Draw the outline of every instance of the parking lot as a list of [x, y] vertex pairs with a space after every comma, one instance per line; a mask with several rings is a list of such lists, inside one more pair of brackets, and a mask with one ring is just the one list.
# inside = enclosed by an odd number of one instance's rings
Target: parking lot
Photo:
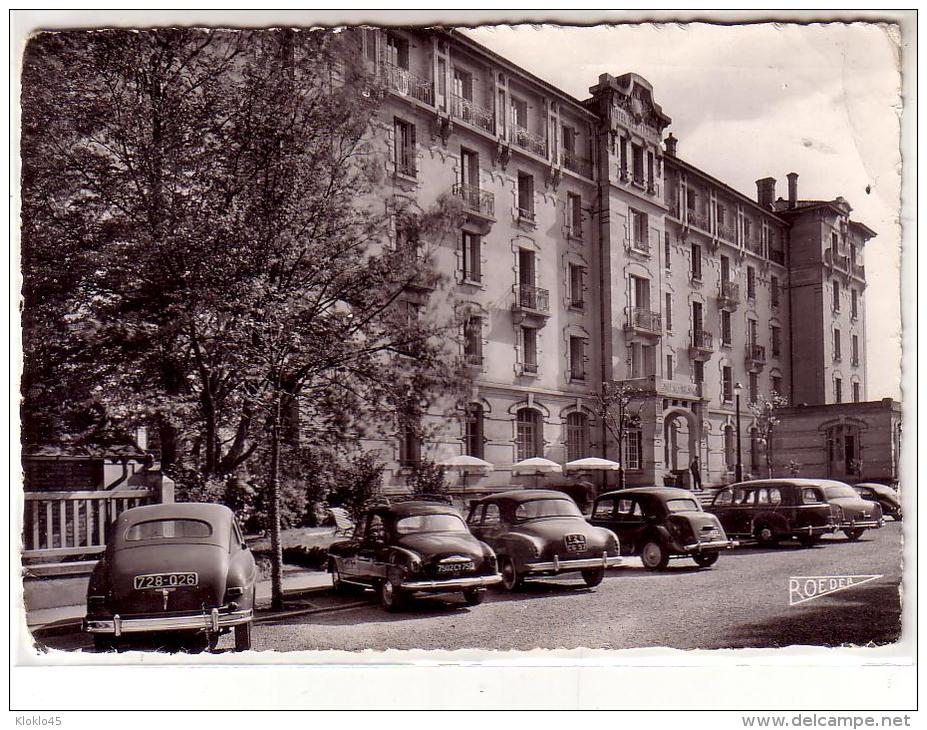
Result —
[[[417, 600], [403, 613], [389, 614], [378, 606], [372, 593], [343, 596], [320, 594], [292, 608], [306, 610], [298, 615], [262, 617], [253, 628], [253, 648], [258, 651], [401, 649], [445, 649], [620, 648], [663, 646], [682, 648], [770, 647], [803, 644], [835, 646], [889, 643], [899, 637], [902, 524], [889, 521], [883, 529], [869, 532], [858, 542], [847, 541], [842, 534], [825, 538], [819, 546], [807, 550], [792, 544], [769, 549], [746, 545], [725, 553], [711, 569], [699, 569], [689, 560], [674, 560], [665, 572], [647, 572], [636, 558], [627, 558], [623, 567], [611, 570], [599, 588], [588, 590], [578, 577], [538, 580], [511, 594], [492, 589], [483, 605], [468, 608], [459, 597]], [[789, 577], [881, 575], [875, 580], [794, 606], [789, 606]], [[47, 646], [64, 649], [90, 648], [86, 637], [75, 633], [44, 639]], [[230, 637], [223, 637], [219, 650], [230, 649]]]

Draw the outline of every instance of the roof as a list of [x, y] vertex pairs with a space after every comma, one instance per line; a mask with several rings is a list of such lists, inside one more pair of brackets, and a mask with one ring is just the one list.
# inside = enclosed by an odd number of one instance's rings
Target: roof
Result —
[[537, 499], [557, 498], [558, 499], [570, 499], [569, 495], [562, 491], [537, 489], [515, 489], [507, 491], [493, 494], [478, 501], [496, 500], [500, 499], [519, 502]]
[[730, 487], [739, 487], [752, 486], [758, 484], [770, 484], [775, 485], [780, 484], [784, 485], [807, 486], [841, 485], [848, 486], [843, 482], [837, 480], [826, 478], [815, 479], [813, 478], [774, 478], [770, 479], [759, 479], [735, 483], [727, 486]]
[[428, 514], [460, 514], [452, 505], [437, 502], [417, 501], [407, 501], [383, 505], [379, 505], [372, 510], [376, 512], [393, 514], [399, 517]]
[[695, 495], [689, 490], [673, 487], [651, 486], [645, 486], [643, 487], [632, 487], [603, 493], [600, 497], [620, 495], [618, 496], [625, 496], [642, 495], [657, 496], [667, 498], [695, 498]]

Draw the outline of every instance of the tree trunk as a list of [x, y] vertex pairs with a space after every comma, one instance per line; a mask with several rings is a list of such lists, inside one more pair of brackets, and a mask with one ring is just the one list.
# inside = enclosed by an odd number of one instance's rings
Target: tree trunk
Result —
[[279, 480], [280, 444], [279, 432], [280, 424], [280, 394], [278, 390], [274, 395], [275, 399], [271, 425], [271, 455], [269, 475], [270, 517], [271, 559], [271, 585], [272, 597], [271, 606], [273, 610], [279, 610], [283, 608], [283, 594], [282, 583], [283, 567], [281, 535]]

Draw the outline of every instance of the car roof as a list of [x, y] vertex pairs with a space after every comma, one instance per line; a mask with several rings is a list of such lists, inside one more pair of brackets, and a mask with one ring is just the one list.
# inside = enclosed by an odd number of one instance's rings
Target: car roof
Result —
[[445, 514], [460, 515], [459, 511], [451, 505], [439, 502], [421, 501], [405, 501], [392, 504], [376, 506], [372, 511], [384, 514], [391, 514], [399, 517], [428, 514]]
[[[164, 503], [137, 507], [127, 510], [119, 515], [114, 526], [113, 535], [113, 544], [126, 545], [125, 536], [129, 526], [150, 521], [166, 519], [184, 519], [199, 520], [209, 523], [213, 529], [208, 537], [198, 538], [176, 538], [182, 543], [203, 543], [225, 545], [228, 541], [234, 512], [224, 505], [212, 503]], [[147, 544], [147, 540], [132, 541], [132, 545]]]
[[690, 498], [694, 500], [695, 496], [691, 491], [674, 487], [652, 486], [642, 486], [610, 491], [599, 495], [599, 498], [610, 496], [632, 496], [641, 495], [661, 497], [666, 499], [675, 498]]
[[759, 479], [734, 483], [726, 486], [727, 488], [742, 487], [749, 487], [763, 485], [770, 485], [774, 486], [791, 485], [798, 487], [844, 486], [849, 486], [845, 483], [837, 480], [826, 478], [815, 479], [811, 478], [772, 478], [770, 479]]
[[483, 498], [478, 502], [497, 501], [506, 501], [516, 503], [539, 499], [548, 499], [552, 498], [572, 500], [570, 496], [564, 492], [556, 490], [534, 489], [514, 489], [508, 491], [497, 493]]
[[864, 482], [853, 485], [856, 487], [864, 487], [872, 489], [877, 492], [880, 492], [888, 495], [897, 496], [896, 491], [891, 487], [880, 483]]

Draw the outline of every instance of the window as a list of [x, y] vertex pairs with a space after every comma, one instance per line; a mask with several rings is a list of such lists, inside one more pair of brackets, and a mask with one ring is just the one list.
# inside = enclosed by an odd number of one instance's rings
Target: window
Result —
[[567, 460], [571, 461], [584, 458], [589, 455], [589, 427], [588, 418], [584, 413], [575, 412], [568, 415], [566, 421], [566, 434]]
[[700, 384], [704, 382], [704, 361], [700, 360], [693, 360], [693, 374], [694, 382]]
[[372, 514], [369, 519], [365, 539], [370, 542], [379, 542], [384, 540], [386, 536], [386, 532], [382, 517], [378, 514]]
[[691, 278], [696, 281], [701, 281], [702, 277], [702, 264], [701, 247], [699, 244], [693, 243], [691, 246]]
[[861, 432], [858, 426], [851, 424], [840, 424], [828, 428], [825, 433], [827, 469], [827, 476], [839, 478], [849, 476], [858, 476], [860, 471], [861, 443]]
[[665, 379], [669, 380], [673, 380], [673, 357], [671, 354], [667, 354], [666, 356]]
[[408, 43], [405, 39], [390, 33], [386, 39], [386, 46], [385, 50], [387, 63], [405, 70], [409, 70], [409, 48]]
[[523, 129], [527, 129], [528, 123], [528, 107], [526, 101], [515, 96], [511, 96], [511, 118], [514, 125]]
[[534, 221], [534, 180], [531, 174], [518, 172], [518, 213], [520, 218], [530, 221]]
[[832, 255], [836, 255], [838, 251], [838, 235], [836, 232], [832, 232], [831, 237], [831, 241]]
[[780, 286], [778, 276], [771, 276], [770, 281], [770, 296], [771, 306], [777, 309], [780, 305]]
[[461, 252], [462, 276], [465, 281], [476, 282], [481, 282], [481, 236], [476, 233], [466, 231], [462, 232]]
[[580, 195], [572, 193], [568, 193], [567, 208], [568, 224], [569, 235], [579, 238], [582, 237], [582, 199]]
[[584, 287], [585, 267], [575, 264], [569, 264], [569, 286], [570, 306], [580, 308], [584, 308]]
[[856, 289], [851, 289], [850, 291], [851, 295], [851, 317], [854, 319], [858, 318], [858, 293]]
[[477, 316], [470, 316], [465, 323], [465, 334], [464, 350], [465, 360], [468, 365], [482, 366], [483, 362], [482, 347], [482, 330], [483, 322], [481, 317]]
[[840, 312], [840, 285], [838, 280], [834, 280], [832, 284], [832, 291], [833, 297], [832, 308], [834, 312]]
[[417, 424], [407, 419], [400, 427], [399, 440], [399, 465], [405, 467], [409, 467], [418, 464], [421, 458], [421, 445], [419, 436], [417, 430]]
[[523, 327], [520, 329], [521, 337], [521, 358], [522, 371], [525, 373], [538, 373], [537, 352], [537, 330], [529, 327]]
[[212, 528], [208, 523], [200, 520], [186, 519], [163, 519], [159, 520], [150, 520], [134, 524], [125, 531], [125, 541], [136, 541], [181, 538], [206, 538], [212, 535]]
[[396, 117], [394, 121], [394, 164], [396, 173], [412, 177], [416, 177], [415, 154], [415, 125]]
[[472, 74], [465, 70], [455, 67], [453, 71], [453, 92], [456, 96], [468, 101], [472, 101], [473, 97], [472, 90], [473, 86], [473, 82]]
[[756, 300], [756, 273], [755, 268], [751, 266], [747, 266], [747, 297], [752, 300]]
[[834, 361], [839, 361], [842, 359], [841, 350], [841, 334], [839, 329], [833, 329], [833, 357]]
[[475, 208], [479, 206], [479, 195], [478, 191], [480, 186], [479, 171], [479, 156], [477, 152], [465, 148], [461, 148], [461, 180], [463, 196], [466, 204]]
[[595, 506], [593, 516], [594, 518], [603, 519], [608, 519], [613, 517], [615, 508], [615, 500], [612, 498], [603, 498], [598, 501]]
[[716, 208], [717, 224], [719, 228], [725, 225], [725, 216], [726, 210], [724, 206], [716, 203]]
[[585, 362], [586, 338], [575, 336], [570, 336], [569, 341], [570, 378], [574, 380], [585, 380]]
[[860, 402], [861, 396], [860, 390], [861, 391], [859, 382], [852, 382], [852, 392], [853, 402], [856, 403]]
[[631, 345], [631, 378], [647, 377], [655, 374], [655, 356], [656, 348], [635, 341]]
[[702, 340], [701, 334], [704, 330], [703, 311], [701, 302], [692, 302], [692, 324], [693, 344], [699, 344]]
[[644, 183], [644, 152], [642, 147], [632, 143], [632, 168], [633, 182], [642, 186]]
[[647, 180], [648, 188], [652, 190], [654, 182], [654, 156], [652, 151], [648, 150], [646, 154], [647, 160]]
[[772, 375], [770, 379], [770, 383], [771, 395], [783, 395], [782, 391], [782, 387], [781, 376]]
[[851, 359], [852, 365], [857, 366], [859, 363], [859, 340], [857, 335], [853, 334], [851, 337]]
[[772, 356], [777, 357], [781, 355], [781, 328], [777, 326], [771, 326], [771, 352]]
[[688, 211], [696, 211], [697, 207], [697, 194], [695, 190], [687, 187], [686, 192], [686, 203]]
[[625, 432], [625, 464], [627, 469], [634, 470], [641, 469], [642, 453], [642, 432], [638, 429], [631, 429]]
[[627, 139], [621, 136], [619, 144], [619, 171], [621, 181], [627, 181], [627, 171], [628, 167], [627, 160]]
[[851, 243], [849, 246], [849, 259], [852, 264], [856, 264], [857, 260], [857, 248], [855, 244]]
[[671, 270], [671, 233], [667, 230], [664, 234], [664, 265], [667, 270]]
[[543, 444], [541, 415], [538, 411], [527, 408], [522, 408], [516, 413], [517, 429], [517, 461], [531, 458], [543, 456]]
[[637, 250], [644, 252], [649, 252], [648, 234], [648, 215], [630, 208], [631, 225], [632, 247]]
[[482, 526], [495, 526], [501, 524], [501, 515], [499, 506], [495, 503], [488, 503], [485, 508], [482, 519]]
[[472, 403], [467, 408], [465, 422], [465, 444], [466, 454], [478, 458], [483, 458], [484, 454], [484, 436], [483, 438], [484, 418], [483, 407], [478, 403]]
[[730, 366], [722, 366], [722, 402], [733, 402], [733, 381], [732, 370]]
[[745, 243], [750, 243], [752, 236], [752, 221], [748, 218], [744, 218], [743, 223], [744, 239]]
[[672, 318], [672, 295], [669, 293], [665, 293], [665, 309], [664, 313], [666, 329], [667, 332], [672, 332], [673, 327]]
[[631, 517], [636, 518], [642, 517], [643, 513], [640, 504], [637, 500], [624, 498], [618, 500], [617, 507], [617, 515], [618, 519]]
[[731, 313], [726, 310], [721, 310], [721, 337], [722, 345], [730, 346], [732, 343]]
[[730, 257], [721, 254], [720, 259], [720, 279], [722, 284], [730, 282], [731, 278], [730, 263]]
[[631, 306], [636, 309], [648, 311], [651, 311], [650, 300], [650, 282], [647, 278], [629, 275], [629, 286], [631, 298]]
[[842, 403], [842, 379], [838, 376], [834, 376], [834, 399], [836, 403]]
[[758, 399], [758, 373], [754, 372], [749, 372], [749, 403], [756, 403]]
[[734, 427], [731, 425], [724, 426], [724, 452], [726, 468], [730, 471], [734, 470], [736, 463], [736, 457], [735, 452], [736, 448]]

